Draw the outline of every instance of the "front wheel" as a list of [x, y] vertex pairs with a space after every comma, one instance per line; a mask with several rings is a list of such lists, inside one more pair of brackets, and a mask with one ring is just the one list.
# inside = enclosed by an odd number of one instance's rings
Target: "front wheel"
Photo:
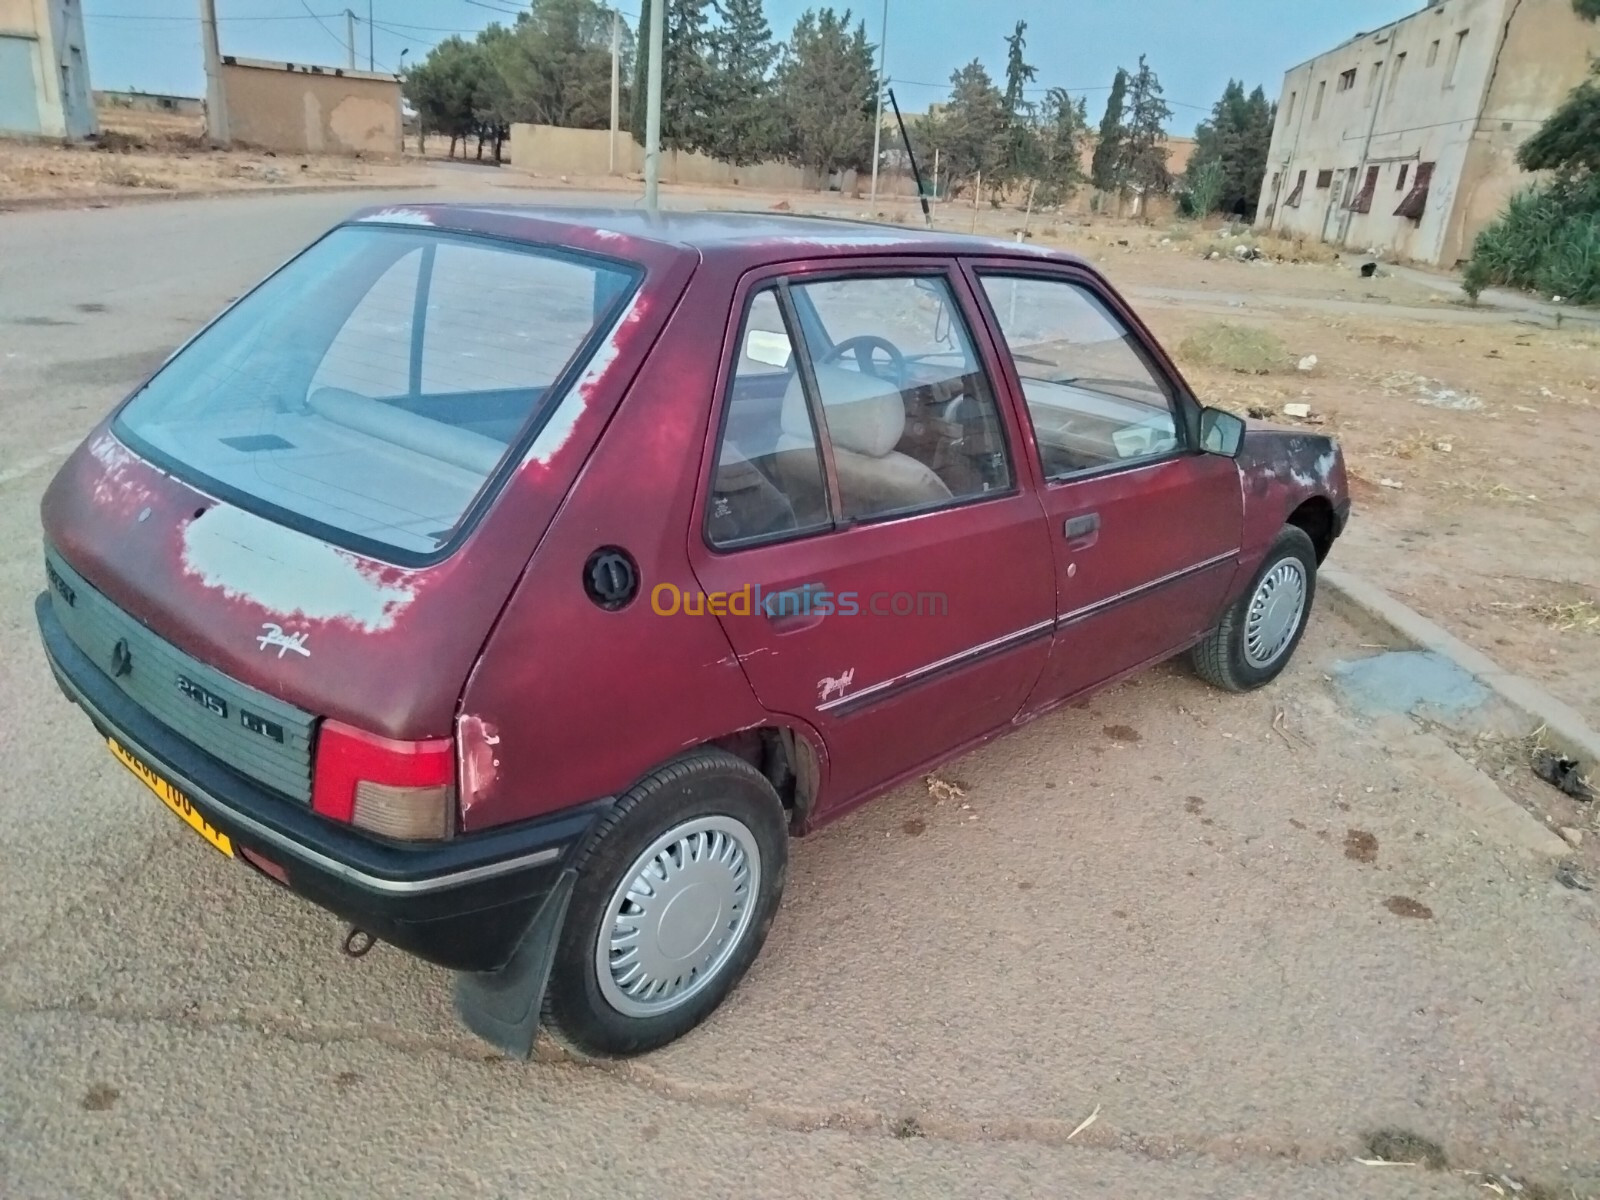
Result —
[[1287, 665], [1303, 634], [1315, 593], [1317, 564], [1316, 553], [1310, 537], [1296, 526], [1284, 526], [1269, 550], [1259, 571], [1240, 599], [1226, 611], [1216, 627], [1193, 649], [1190, 657], [1197, 674], [1208, 683], [1231, 692], [1242, 692], [1261, 687], [1279, 675]]
[[759, 953], [780, 901], [786, 868], [787, 832], [781, 803], [766, 777], [743, 760], [721, 751], [705, 749], [656, 770], [628, 792], [602, 822], [584, 853], [546, 994], [544, 1023], [563, 1041], [584, 1054], [621, 1057], [654, 1049], [686, 1033], [712, 1012], [740, 980]]

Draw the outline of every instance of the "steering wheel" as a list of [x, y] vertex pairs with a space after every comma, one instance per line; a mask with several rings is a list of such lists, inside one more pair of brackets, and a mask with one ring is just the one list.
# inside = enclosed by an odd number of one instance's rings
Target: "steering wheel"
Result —
[[[861, 373], [888, 381], [903, 390], [909, 374], [907, 361], [904, 354], [891, 342], [880, 336], [867, 334], [850, 337], [835, 344], [821, 361], [825, 366], [838, 362], [848, 354], [853, 356]], [[893, 373], [887, 375], [880, 366]], [[884, 359], [879, 360], [880, 351]]]

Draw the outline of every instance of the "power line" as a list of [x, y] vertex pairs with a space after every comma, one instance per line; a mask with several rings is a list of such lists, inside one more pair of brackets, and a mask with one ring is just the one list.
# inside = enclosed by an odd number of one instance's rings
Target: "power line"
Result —
[[[91, 13], [84, 15], [84, 19], [90, 21], [105, 20], [117, 20], [163, 22], [198, 23], [199, 17], [120, 13]], [[220, 16], [216, 19], [220, 22], [259, 21], [301, 21], [318, 18], [319, 14], [311, 13], [309, 9], [307, 14], [296, 14], [261, 16]], [[342, 15], [342, 13], [327, 13], [319, 16], [330, 18]]]
[[320, 17], [313, 12], [306, 0], [299, 0], [307, 13], [329, 37], [343, 50], [354, 56], [354, 47], [348, 44], [325, 25]]

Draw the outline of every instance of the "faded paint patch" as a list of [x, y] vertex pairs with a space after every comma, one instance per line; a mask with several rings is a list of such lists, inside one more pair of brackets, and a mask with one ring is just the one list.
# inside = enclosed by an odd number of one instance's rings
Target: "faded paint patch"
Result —
[[102, 433], [88, 444], [89, 453], [100, 463], [103, 469], [93, 486], [93, 498], [96, 505], [103, 508], [130, 509], [136, 505], [146, 505], [154, 496], [149, 487], [137, 476], [143, 462], [108, 433]]
[[476, 802], [489, 796], [497, 780], [500, 766], [499, 747], [501, 738], [496, 726], [473, 714], [463, 714], [457, 720], [457, 742], [461, 774], [461, 789], [459, 800], [463, 818]]
[[642, 293], [636, 291], [629, 304], [619, 316], [585, 370], [571, 390], [564, 396], [539, 433], [524, 459], [524, 464], [535, 462], [547, 466], [571, 437], [596, 388], [620, 355], [624, 330], [641, 319], [644, 311]]
[[436, 223], [430, 214], [413, 208], [392, 207], [358, 218], [362, 222], [372, 222], [390, 224], [407, 224], [433, 227]]
[[402, 581], [411, 573], [372, 563], [326, 543], [228, 505], [216, 505], [183, 529], [183, 565], [186, 572], [230, 599], [246, 600], [282, 618], [347, 623], [367, 633], [388, 630], [415, 596], [415, 588]]

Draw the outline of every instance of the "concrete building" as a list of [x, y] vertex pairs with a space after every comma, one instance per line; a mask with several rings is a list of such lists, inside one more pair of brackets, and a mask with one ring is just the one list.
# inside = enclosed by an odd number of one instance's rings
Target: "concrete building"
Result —
[[1600, 26], [1579, 19], [1570, 0], [1431, 0], [1424, 9], [1381, 29], [1360, 35], [1286, 73], [1256, 224], [1276, 231], [1449, 267], [1468, 257], [1477, 234], [1531, 178], [1515, 164], [1516, 150], [1587, 75], [1591, 55], [1600, 53]]
[[92, 95], [97, 108], [114, 108], [140, 112], [167, 113], [182, 116], [201, 117], [204, 112], [204, 102], [201, 98], [139, 91], [95, 90]]
[[80, 0], [0, 0], [0, 135], [58, 138], [84, 138], [98, 130], [91, 92]]
[[240, 144], [289, 153], [399, 155], [402, 151], [401, 93], [399, 79], [393, 75], [303, 64], [263, 61], [227, 55], [222, 57], [221, 80], [231, 140]]

